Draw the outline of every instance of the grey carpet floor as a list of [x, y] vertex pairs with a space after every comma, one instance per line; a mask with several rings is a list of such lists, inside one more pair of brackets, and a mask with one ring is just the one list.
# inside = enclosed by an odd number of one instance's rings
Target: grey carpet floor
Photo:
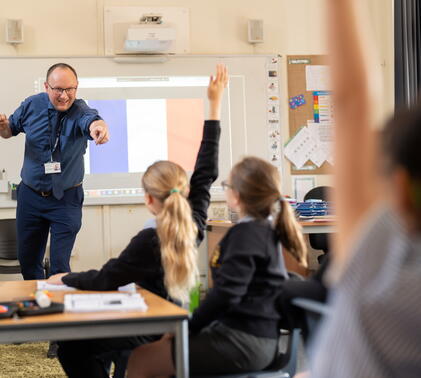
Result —
[[50, 359], [46, 357], [48, 347], [48, 343], [26, 343], [19, 345], [0, 345], [0, 378], [36, 378], [40, 377], [57, 378], [65, 378], [66, 376], [57, 359]]

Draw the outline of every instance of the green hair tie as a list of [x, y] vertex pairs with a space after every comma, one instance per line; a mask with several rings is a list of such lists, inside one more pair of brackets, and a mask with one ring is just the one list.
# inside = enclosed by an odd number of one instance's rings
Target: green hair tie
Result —
[[181, 192], [179, 190], [179, 189], [174, 188], [170, 190], [170, 194], [177, 193]]

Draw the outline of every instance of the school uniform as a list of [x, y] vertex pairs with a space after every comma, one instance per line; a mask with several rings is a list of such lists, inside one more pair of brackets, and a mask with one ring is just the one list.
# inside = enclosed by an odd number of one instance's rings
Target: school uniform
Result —
[[[164, 273], [162, 265], [159, 239], [155, 227], [150, 227], [140, 231], [118, 257], [110, 260], [99, 270], [91, 270], [79, 273], [71, 273], [63, 277], [63, 282], [67, 285], [87, 290], [115, 290], [120, 286], [133, 282], [146, 289], [164, 298], [171, 300], [164, 284]], [[190, 189], [188, 200], [191, 206], [194, 221], [198, 229], [198, 244], [203, 240], [206, 224], [208, 207], [210, 202], [210, 187], [218, 175], [218, 157], [220, 130], [219, 121], [205, 121], [203, 136], [194, 171], [190, 181]], [[107, 351], [131, 349], [146, 342], [156, 340], [158, 336], [154, 337], [144, 337], [137, 337], [106, 339], [68, 341], [59, 343], [58, 356], [63, 367], [69, 377], [108, 377], [107, 372], [102, 362], [97, 355]]]
[[421, 234], [411, 234], [394, 211], [384, 206], [375, 210], [361, 227], [362, 233], [354, 244], [352, 257], [342, 277], [333, 289], [329, 299], [330, 313], [323, 323], [313, 345], [311, 356], [311, 377], [375, 378], [386, 377], [419, 377], [421, 373], [421, 330], [420, 326], [421, 312], [419, 291], [421, 286]]
[[211, 269], [214, 286], [209, 292], [204, 301], [194, 313], [189, 325], [190, 333], [190, 368], [192, 374], [205, 373], [209, 374], [232, 373], [250, 370], [259, 370], [268, 366], [275, 356], [279, 334], [279, 324], [280, 316], [276, 307], [276, 303], [281, 283], [288, 278], [277, 234], [268, 220], [258, 220], [246, 217], [229, 230], [215, 250], [211, 259]]

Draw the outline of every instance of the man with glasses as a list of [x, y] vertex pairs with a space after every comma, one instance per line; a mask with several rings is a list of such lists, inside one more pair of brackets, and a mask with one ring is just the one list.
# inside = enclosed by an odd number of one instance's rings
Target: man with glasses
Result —
[[44, 85], [46, 92], [31, 96], [24, 100], [19, 108], [8, 118], [4, 114], [0, 114], [0, 135], [4, 138], [9, 138], [22, 132], [26, 134], [24, 162], [21, 172], [22, 181], [18, 188], [17, 209], [18, 256], [24, 279], [44, 279], [43, 260], [48, 236], [51, 232], [50, 250], [51, 274], [70, 271], [69, 260], [76, 236], [81, 226], [83, 195], [82, 181], [84, 174], [84, 163], [83, 156], [86, 150], [88, 139], [93, 139], [96, 144], [105, 144], [109, 138], [108, 127], [95, 110], [88, 107], [84, 101], [76, 98], [78, 83], [77, 74], [69, 64], [59, 63], [49, 67]]

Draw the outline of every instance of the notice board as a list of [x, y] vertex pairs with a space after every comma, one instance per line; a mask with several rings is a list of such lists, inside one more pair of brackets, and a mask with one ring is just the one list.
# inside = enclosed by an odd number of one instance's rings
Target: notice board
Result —
[[[289, 123], [289, 134], [292, 138], [300, 128], [307, 125], [307, 121], [314, 119], [313, 91], [307, 91], [306, 80], [306, 65], [328, 65], [327, 56], [323, 55], [288, 55], [287, 58], [288, 97], [290, 99], [302, 95], [304, 96], [305, 104], [298, 106], [294, 108], [288, 107]], [[326, 160], [319, 168], [313, 162], [308, 162], [300, 169], [298, 169], [291, 163], [291, 174], [297, 175], [332, 174], [332, 167]]]

